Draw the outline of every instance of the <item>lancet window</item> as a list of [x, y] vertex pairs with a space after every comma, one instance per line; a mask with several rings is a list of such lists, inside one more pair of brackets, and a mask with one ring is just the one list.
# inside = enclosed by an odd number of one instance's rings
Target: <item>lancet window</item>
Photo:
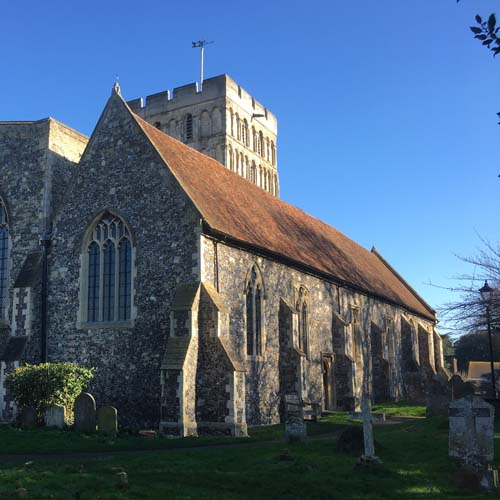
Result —
[[298, 291], [297, 302], [296, 307], [298, 315], [298, 347], [303, 353], [308, 354], [308, 327], [309, 323], [308, 302], [308, 292], [305, 287], [301, 286]]
[[0, 200], [0, 321], [6, 318], [8, 303], [8, 282], [9, 260], [9, 226], [6, 208], [1, 199]]
[[247, 356], [258, 356], [262, 355], [262, 336], [263, 314], [263, 285], [261, 276], [256, 266], [252, 266], [246, 287], [246, 322], [247, 344]]
[[129, 229], [122, 219], [111, 214], [105, 214], [94, 226], [87, 245], [86, 260], [87, 258], [86, 295], [87, 300], [86, 317], [88, 323], [122, 322], [131, 320], [132, 300], [132, 271], [133, 267], [132, 256], [132, 241]]

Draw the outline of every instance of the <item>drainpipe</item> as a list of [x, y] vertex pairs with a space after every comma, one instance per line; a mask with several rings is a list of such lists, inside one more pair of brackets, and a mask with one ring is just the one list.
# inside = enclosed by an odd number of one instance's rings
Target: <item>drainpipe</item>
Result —
[[214, 286], [217, 292], [219, 292], [219, 265], [218, 252], [218, 248], [217, 241], [213, 239], [214, 253]]
[[40, 321], [41, 343], [41, 363], [46, 363], [48, 359], [47, 352], [47, 318], [48, 286], [48, 255], [52, 240], [51, 239], [51, 234], [45, 231], [40, 241], [42, 249], [42, 265], [41, 288], [41, 302]]

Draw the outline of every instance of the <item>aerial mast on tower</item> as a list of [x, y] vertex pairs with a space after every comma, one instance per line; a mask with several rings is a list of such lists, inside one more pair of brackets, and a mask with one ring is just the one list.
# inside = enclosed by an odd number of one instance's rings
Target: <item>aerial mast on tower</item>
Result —
[[203, 81], [204, 59], [204, 49], [206, 45], [214, 43], [213, 41], [208, 42], [204, 40], [199, 40], [201, 41], [192, 42], [192, 48], [200, 48], [201, 56], [200, 77], [200, 87], [199, 91], [201, 92], [203, 87]]

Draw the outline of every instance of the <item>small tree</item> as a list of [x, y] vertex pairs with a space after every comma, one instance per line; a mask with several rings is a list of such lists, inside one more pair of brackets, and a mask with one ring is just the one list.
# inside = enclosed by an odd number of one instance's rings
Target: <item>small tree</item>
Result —
[[18, 368], [6, 377], [7, 388], [20, 409], [30, 406], [36, 410], [38, 416], [41, 420], [47, 408], [54, 405], [65, 406], [68, 422], [72, 422], [72, 412], [75, 399], [88, 384], [93, 377], [94, 370], [80, 366], [74, 363], [45, 363], [37, 365], [26, 365]]
[[489, 305], [490, 320], [493, 332], [500, 330], [500, 244], [496, 245], [482, 238], [482, 245], [478, 252], [473, 257], [458, 257], [464, 262], [472, 265], [472, 273], [461, 275], [456, 277], [458, 284], [453, 287], [441, 287], [456, 295], [456, 299], [445, 304], [439, 308], [441, 319], [446, 321], [451, 330], [455, 330], [456, 334], [486, 331], [487, 323], [486, 306], [482, 300], [479, 291], [486, 279], [496, 291]]

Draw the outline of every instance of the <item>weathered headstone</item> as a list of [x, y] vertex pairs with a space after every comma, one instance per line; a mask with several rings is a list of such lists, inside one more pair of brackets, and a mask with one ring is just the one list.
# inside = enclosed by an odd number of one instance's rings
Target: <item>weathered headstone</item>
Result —
[[294, 393], [285, 395], [285, 410], [286, 414], [285, 421], [285, 436], [287, 441], [301, 441], [307, 436], [306, 424], [304, 420], [303, 404], [298, 394]]
[[427, 409], [426, 412], [427, 416], [446, 416], [448, 413], [448, 408], [451, 397], [451, 391], [448, 382], [447, 377], [441, 373], [436, 373], [429, 383], [426, 398], [426, 405]]
[[32, 407], [28, 406], [23, 408], [20, 413], [19, 418], [19, 424], [22, 429], [28, 430], [36, 428], [37, 424], [37, 414], [36, 410]]
[[55, 405], [50, 407], [46, 410], [44, 418], [46, 427], [55, 427], [61, 429], [63, 429], [65, 425], [65, 406], [60, 406]]
[[112, 434], [116, 434], [118, 430], [117, 415], [117, 409], [111, 406], [104, 406], [99, 408], [97, 412], [97, 423], [98, 431], [103, 433]]
[[339, 436], [337, 440], [336, 447], [337, 452], [345, 454], [359, 455], [364, 452], [364, 437], [363, 430], [361, 426], [350, 426], [342, 431]]
[[474, 395], [475, 388], [473, 384], [469, 382], [464, 382], [460, 375], [455, 374], [451, 378], [449, 382], [451, 388], [452, 396], [452, 400], [457, 400], [470, 395]]
[[88, 433], [96, 431], [96, 405], [95, 400], [91, 394], [87, 393], [82, 393], [75, 399], [74, 410], [74, 426], [75, 430]]
[[498, 481], [498, 474], [491, 467], [494, 455], [493, 441], [494, 437], [494, 408], [489, 404], [477, 396], [467, 396], [459, 400], [452, 401], [449, 406], [449, 456], [462, 464], [468, 474], [472, 472], [477, 475], [478, 483], [482, 489], [490, 490], [496, 488]]

